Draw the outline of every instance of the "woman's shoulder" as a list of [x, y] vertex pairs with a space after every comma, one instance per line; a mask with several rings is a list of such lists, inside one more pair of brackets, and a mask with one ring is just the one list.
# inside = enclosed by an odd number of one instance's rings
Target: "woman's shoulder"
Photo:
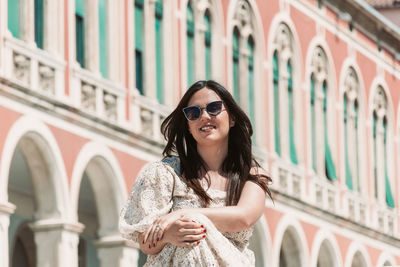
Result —
[[181, 175], [180, 166], [180, 160], [178, 156], [168, 156], [170, 157], [166, 157], [160, 161], [163, 164], [167, 167], [172, 168], [175, 173], [179, 176]]

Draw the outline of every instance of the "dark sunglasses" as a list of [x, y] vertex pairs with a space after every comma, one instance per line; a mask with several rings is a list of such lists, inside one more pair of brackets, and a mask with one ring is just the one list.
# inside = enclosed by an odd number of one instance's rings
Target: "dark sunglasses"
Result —
[[205, 108], [202, 108], [196, 105], [183, 108], [183, 112], [188, 121], [193, 121], [197, 120], [201, 117], [203, 109], [212, 117], [215, 117], [225, 110], [222, 109], [223, 105], [223, 100], [218, 100], [220, 101], [214, 101], [207, 104]]

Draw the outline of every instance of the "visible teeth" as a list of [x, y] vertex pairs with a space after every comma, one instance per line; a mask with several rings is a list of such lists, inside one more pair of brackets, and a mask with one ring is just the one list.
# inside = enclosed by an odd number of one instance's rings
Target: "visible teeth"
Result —
[[205, 126], [207, 127], [202, 127], [201, 130], [203, 131], [213, 129], [216, 127], [214, 126]]

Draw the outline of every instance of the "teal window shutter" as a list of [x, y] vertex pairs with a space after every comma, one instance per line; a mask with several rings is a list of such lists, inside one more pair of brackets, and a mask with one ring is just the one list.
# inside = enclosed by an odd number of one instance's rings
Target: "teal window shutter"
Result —
[[188, 86], [190, 86], [194, 83], [195, 75], [194, 77], [195, 72], [194, 61], [194, 33], [195, 29], [194, 24], [194, 16], [192, 8], [189, 1], [187, 8], [187, 72]]
[[144, 28], [143, 11], [144, 5], [143, 0], [135, 0], [134, 12], [135, 18], [135, 68], [136, 88], [142, 96], [144, 94], [143, 79], [143, 26]]
[[356, 189], [359, 193], [360, 191], [359, 170], [359, 145], [358, 126], [358, 115], [359, 117], [358, 110], [358, 104], [357, 99], [354, 103], [355, 124], [354, 126], [355, 128], [355, 132], [354, 136], [355, 140], [356, 158], [356, 166], [355, 170], [356, 180]]
[[99, 0], [98, 4], [99, 20], [99, 52], [100, 72], [103, 77], [108, 77], [108, 73], [107, 66], [108, 66], [107, 61], [107, 22], [106, 1], [108, 0]]
[[348, 137], [347, 132], [348, 134], [347, 128], [348, 130], [347, 120], [348, 122], [347, 113], [347, 97], [345, 94], [344, 99], [344, 135], [345, 163], [346, 184], [349, 189], [352, 190], [353, 190], [353, 182], [352, 177], [349, 160], [348, 151]]
[[164, 99], [163, 90], [163, 5], [162, 0], [157, 0], [155, 4], [155, 15], [156, 45], [156, 71], [157, 93], [157, 98], [159, 102], [159, 103], [163, 103]]
[[289, 60], [287, 64], [287, 71], [289, 75], [288, 82], [288, 99], [289, 131], [290, 154], [290, 158], [293, 164], [298, 164], [298, 160], [297, 159], [295, 143], [294, 136], [294, 124], [293, 119], [294, 113], [293, 92], [293, 75], [292, 64], [290, 60]]
[[377, 159], [377, 115], [375, 111], [374, 110], [373, 117], [373, 146], [374, 154], [373, 152], [374, 157], [373, 159], [374, 177], [374, 190], [375, 198], [378, 198], [378, 184]]
[[389, 207], [394, 208], [395, 206], [393, 196], [391, 190], [390, 182], [388, 173], [387, 160], [387, 121], [385, 117], [383, 121], [384, 135], [384, 156], [385, 180], [385, 196], [386, 202]]
[[211, 63], [211, 18], [209, 10], [208, 9], [205, 13], [204, 19], [204, 23], [206, 27], [205, 36], [205, 68], [206, 80], [212, 79], [211, 78], [211, 70], [212, 72]]
[[85, 21], [85, 10], [84, 1], [82, 0], [76, 0], [75, 3], [75, 18], [76, 50], [76, 59], [77, 61], [81, 66], [83, 69], [85, 66], [85, 29], [84, 31], [85, 25], [84, 27]]
[[43, 0], [34, 0], [34, 18], [35, 38], [35, 42], [37, 46], [38, 47], [42, 49], [43, 49], [43, 25]]
[[274, 124], [275, 132], [274, 130], [275, 138], [275, 152], [279, 155], [281, 154], [280, 147], [280, 124], [279, 117], [280, 119], [279, 104], [279, 66], [278, 53], [276, 50], [273, 55], [273, 81], [274, 103]]
[[239, 74], [240, 76], [239, 69], [239, 43], [240, 35], [239, 31], [235, 26], [233, 33], [232, 50], [233, 56], [232, 60], [233, 66], [233, 95], [236, 101], [240, 102], [239, 93]]
[[315, 81], [314, 74], [312, 74], [310, 80], [310, 95], [311, 115], [311, 142], [312, 162], [312, 167], [315, 171], [317, 170], [316, 163], [316, 127], [315, 108]]
[[324, 133], [325, 153], [325, 167], [327, 178], [331, 180], [336, 180], [337, 178], [332, 156], [328, 141], [327, 124], [327, 85], [325, 80], [323, 83], [323, 87], [322, 89], [324, 94], [323, 107], [324, 127]]
[[254, 98], [254, 89], [255, 91], [254, 84], [254, 41], [252, 37], [250, 36], [248, 40], [248, 45], [247, 43], [249, 53], [248, 62], [248, 91], [249, 103], [248, 101], [249, 107], [249, 114], [250, 120], [254, 128], [255, 123], [254, 119], [255, 119], [254, 115], [255, 111]]
[[19, 38], [20, 36], [20, 0], [8, 0], [8, 24], [8, 28], [12, 34], [15, 38]]

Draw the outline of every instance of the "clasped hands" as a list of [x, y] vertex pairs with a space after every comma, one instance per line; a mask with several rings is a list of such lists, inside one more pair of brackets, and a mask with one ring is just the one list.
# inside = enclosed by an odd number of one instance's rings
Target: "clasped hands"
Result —
[[164, 245], [169, 243], [175, 246], [186, 247], [192, 247], [198, 245], [202, 239], [206, 238], [206, 230], [203, 225], [191, 219], [185, 218], [185, 210], [178, 210], [162, 216], [155, 220], [153, 224], [144, 233], [143, 244], [149, 242], [149, 248], [155, 247], [160, 241]]

